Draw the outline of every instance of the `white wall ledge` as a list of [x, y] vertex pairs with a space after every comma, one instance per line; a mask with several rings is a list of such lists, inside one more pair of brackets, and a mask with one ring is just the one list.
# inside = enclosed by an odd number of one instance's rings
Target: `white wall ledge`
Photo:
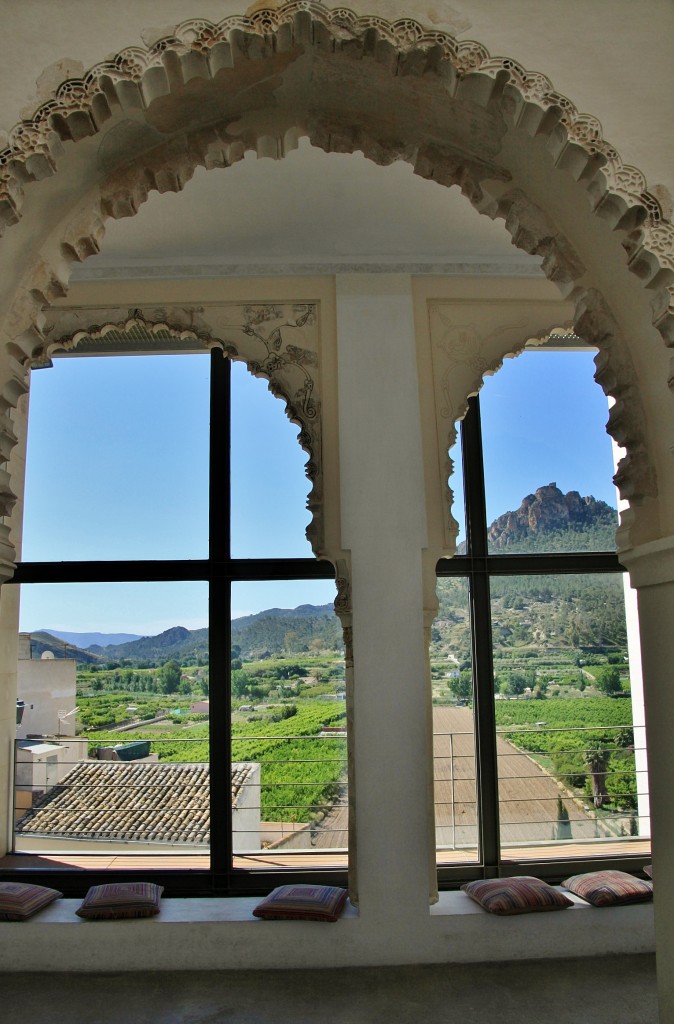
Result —
[[262, 921], [251, 914], [258, 898], [217, 899], [213, 898], [164, 899], [160, 916], [147, 919], [112, 921], [84, 921], [74, 914], [81, 901], [62, 898], [27, 922], [0, 922], [0, 940], [3, 950], [0, 972], [90, 972], [111, 971], [281, 969], [431, 963], [462, 963], [647, 953], [655, 951], [653, 907], [650, 903], [598, 910], [571, 896], [575, 906], [563, 911], [502, 918], [488, 914], [461, 892], [443, 892], [438, 903], [408, 923], [396, 917], [394, 900], [386, 915], [362, 914], [347, 903], [343, 916], [334, 924], [299, 921]]

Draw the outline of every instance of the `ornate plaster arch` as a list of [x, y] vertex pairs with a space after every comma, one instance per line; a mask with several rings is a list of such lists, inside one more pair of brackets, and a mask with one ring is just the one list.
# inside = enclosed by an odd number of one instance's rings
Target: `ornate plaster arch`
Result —
[[[670, 300], [674, 294], [674, 230], [638, 168], [624, 164], [615, 148], [604, 139], [599, 120], [578, 111], [572, 101], [556, 91], [546, 75], [528, 71], [510, 58], [492, 57], [478, 41], [458, 41], [447, 33], [431, 30], [408, 18], [391, 23], [380, 17], [358, 15], [346, 8], [331, 10], [312, 0], [295, 0], [276, 9], [260, 10], [248, 16], [229, 16], [217, 24], [201, 19], [190, 19], [177, 26], [174, 33], [147, 48], [131, 47], [91, 68], [84, 77], [67, 79], [30, 119], [16, 124], [0, 157], [0, 227], [14, 223], [21, 217], [25, 186], [57, 173], [64, 143], [96, 135], [117, 109], [141, 110], [198, 80], [208, 80], [244, 61], [267, 61], [301, 50], [335, 54], [342, 52], [359, 61], [370, 58], [399, 77], [440, 76], [448, 96], [467, 95], [484, 108], [498, 109], [516, 126], [544, 139], [557, 164], [585, 183], [596, 214], [630, 235], [624, 244], [630, 255], [630, 269], [653, 287], [668, 285]], [[297, 140], [296, 130], [282, 137], [259, 136], [257, 152], [277, 157]], [[240, 158], [248, 142], [234, 139], [212, 157], [231, 161]], [[183, 187], [174, 171], [166, 166], [163, 180], [147, 181], [148, 188]], [[417, 171], [423, 174], [434, 160], [433, 147], [422, 153], [417, 148]], [[655, 313], [658, 324], [668, 319], [661, 306]], [[401, 155], [382, 152], [381, 156], [396, 159]], [[667, 305], [671, 316], [674, 300]]]
[[221, 348], [232, 361], [244, 361], [252, 374], [267, 381], [271, 393], [282, 400], [289, 420], [301, 428], [297, 439], [309, 458], [304, 469], [311, 486], [306, 505], [312, 517], [306, 531], [308, 541], [317, 557], [325, 557], [321, 402], [318, 370], [319, 362], [318, 311], [316, 305], [309, 303], [257, 303], [225, 303], [214, 306], [196, 306], [146, 307], [127, 310], [112, 307], [86, 311], [86, 321], [82, 323], [83, 310], [61, 310], [47, 317], [45, 328], [48, 339], [34, 358], [33, 365], [48, 365], [52, 355], [59, 352], [104, 353], [138, 351], [195, 351]]
[[[0, 157], [0, 223], [20, 226], [41, 180], [74, 174], [68, 143], [84, 148], [126, 122], [141, 133], [134, 146], [113, 147], [106, 165], [97, 165], [95, 180], [72, 182], [81, 204], [53, 225], [39, 260], [31, 264], [17, 290], [5, 323], [10, 378], [0, 395], [0, 452], [12, 450], [11, 413], [27, 362], [44, 347], [41, 308], [66, 292], [70, 265], [97, 251], [106, 218], [133, 215], [151, 190], [181, 190], [197, 166], [226, 167], [252, 148], [260, 155], [279, 157], [303, 135], [328, 152], [361, 152], [382, 165], [402, 158], [413, 164], [416, 173], [447, 185], [457, 184], [479, 212], [503, 219], [516, 245], [542, 256], [544, 271], [577, 303], [576, 328], [601, 349], [598, 380], [616, 400], [611, 427], [629, 453], [619, 474], [624, 495], [636, 503], [657, 493], [656, 476], [628, 342], [617, 318], [585, 267], [584, 257], [543, 202], [537, 204], [508, 166], [508, 141], [536, 144], [536, 153], [575, 187], [573, 202], [614, 233], [617, 272], [631, 271], [646, 291], [649, 317], [668, 345], [674, 344], [674, 234], [639, 170], [624, 165], [595, 120], [558, 93], [544, 75], [529, 72], [512, 60], [492, 57], [478, 42], [462, 42], [405, 18], [394, 23], [303, 0], [273, 10], [227, 18], [217, 25], [194, 18], [148, 49], [133, 47], [92, 68], [83, 78], [66, 80], [34, 116], [16, 127]], [[282, 87], [309, 69], [317, 85], [308, 100], [288, 102]], [[360, 106], [350, 94], [347, 113], [342, 113], [344, 73], [361, 85]], [[14, 501], [8, 476], [0, 474], [0, 505], [5, 513]], [[376, 92], [389, 101], [388, 119], [380, 117]]]

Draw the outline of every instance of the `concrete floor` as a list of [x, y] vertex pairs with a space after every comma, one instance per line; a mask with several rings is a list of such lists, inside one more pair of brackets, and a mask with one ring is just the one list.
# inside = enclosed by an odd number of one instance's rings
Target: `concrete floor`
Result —
[[305, 1024], [495, 1024], [657, 1024], [654, 957], [646, 954], [627, 957], [473, 965], [435, 965], [302, 971], [100, 974], [0, 974], [0, 1003], [2, 1018], [9, 1023], [22, 1020], [37, 1024]]

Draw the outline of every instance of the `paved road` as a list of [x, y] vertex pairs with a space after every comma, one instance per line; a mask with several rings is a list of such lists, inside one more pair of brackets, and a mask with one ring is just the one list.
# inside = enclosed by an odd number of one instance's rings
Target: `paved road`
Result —
[[[558, 802], [560, 795], [569, 814], [572, 839], [593, 838], [595, 834], [594, 820], [570, 798], [564, 796], [556, 781], [531, 759], [506, 740], [499, 737], [497, 743], [501, 840], [505, 843], [522, 843], [551, 840], [556, 837]], [[475, 790], [475, 751], [472, 710], [468, 708], [435, 707], [433, 711], [434, 729], [434, 765], [437, 839], [439, 845], [475, 846], [477, 840]]]

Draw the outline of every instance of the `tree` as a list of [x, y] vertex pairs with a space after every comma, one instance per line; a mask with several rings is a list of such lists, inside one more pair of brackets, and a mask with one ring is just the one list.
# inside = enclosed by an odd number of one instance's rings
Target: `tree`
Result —
[[448, 686], [455, 698], [462, 700], [469, 700], [472, 696], [472, 673], [468, 671], [461, 671], [458, 675], [449, 680]]
[[240, 699], [249, 693], [251, 686], [251, 679], [245, 671], [241, 670], [234, 670], [231, 674], [231, 678], [232, 692], [233, 696]]
[[592, 781], [593, 802], [596, 808], [600, 808], [610, 799], [606, 787], [606, 780], [609, 768], [610, 751], [599, 747], [595, 747], [588, 750], [585, 754], [585, 762], [588, 767]]
[[284, 636], [284, 647], [286, 651], [290, 651], [295, 649], [297, 644], [298, 638], [298, 633], [294, 630], [288, 630]]
[[608, 696], [622, 691], [619, 669], [615, 666], [602, 666], [597, 671], [595, 676], [597, 687]]
[[159, 673], [159, 681], [160, 691], [165, 694], [171, 694], [177, 692], [179, 688], [181, 679], [181, 669], [179, 664], [175, 660], [171, 660], [163, 664]]
[[517, 671], [511, 671], [503, 675], [506, 686], [506, 692], [513, 696], [519, 696], [523, 694], [526, 688], [532, 684], [532, 681], [528, 675], [523, 672]]

